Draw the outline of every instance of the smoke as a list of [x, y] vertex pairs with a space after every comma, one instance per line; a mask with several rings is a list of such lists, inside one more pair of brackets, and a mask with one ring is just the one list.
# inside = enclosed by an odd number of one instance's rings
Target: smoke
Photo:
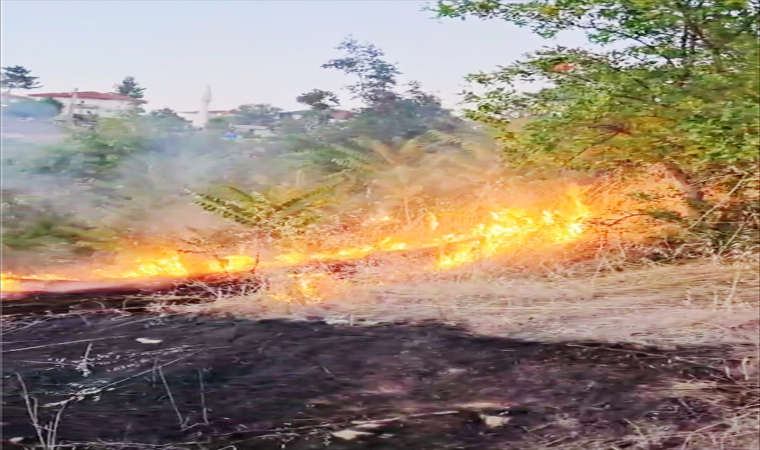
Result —
[[[194, 204], [190, 192], [207, 192], [218, 185], [229, 185], [251, 191], [276, 184], [305, 187], [318, 179], [305, 171], [296, 174], [291, 163], [281, 157], [292, 144], [281, 138], [226, 141], [220, 138], [221, 132], [173, 131], [149, 115], [131, 119], [102, 119], [94, 130], [65, 131], [43, 121], [22, 122], [47, 127], [49, 134], [58, 133], [58, 143], [8, 141], [3, 144], [2, 187], [4, 196], [18, 198], [29, 208], [68, 217], [84, 227], [109, 230], [127, 242], [146, 242], [151, 239], [174, 239], [229, 228], [230, 223], [219, 217], [207, 213]], [[346, 198], [338, 208], [341, 213], [352, 207], [365, 208], [370, 203], [375, 208], [409, 216], [410, 208], [420, 208], [429, 200], [460, 193], [477, 184], [500, 175], [494, 149], [476, 148], [470, 160], [464, 161], [448, 157], [444, 147], [439, 145], [439, 157], [424, 149], [418, 153], [430, 153], [415, 165], [399, 167], [377, 176], [368, 192]], [[284, 134], [297, 135], [304, 141], [301, 150], [307, 150], [317, 134], [328, 141], [343, 141], [366, 130], [362, 121], [359, 127], [327, 125], [321, 134], [294, 126]], [[16, 214], [14, 228], [30, 227], [40, 214], [26, 218]], [[392, 119], [395, 127], [403, 127], [404, 117]], [[4, 197], [3, 210], [10, 207]], [[33, 137], [41, 133], [29, 133]]]
[[[117, 228], [130, 235], [173, 233], [193, 228], [219, 227], [224, 221], [207, 214], [193, 204], [187, 191], [203, 192], [218, 184], [232, 184], [247, 189], [255, 188], [257, 175], [272, 173], [270, 158], [250, 144], [224, 141], [213, 135], [190, 131], [179, 133], [163, 133], [144, 127], [132, 127], [127, 134], [101, 136], [115, 153], [109, 156], [109, 148], [101, 142], [74, 139], [70, 132], [59, 131], [61, 139], [57, 143], [47, 144], [3, 139], [2, 190], [6, 201], [11, 197], [21, 199], [28, 206], [63, 216], [68, 215], [85, 225]], [[117, 150], [122, 151], [119, 162], [100, 179], [88, 178], [87, 174], [95, 170], [94, 164], [108, 164], [108, 158], [117, 156]], [[4, 121], [16, 119], [4, 117]]]

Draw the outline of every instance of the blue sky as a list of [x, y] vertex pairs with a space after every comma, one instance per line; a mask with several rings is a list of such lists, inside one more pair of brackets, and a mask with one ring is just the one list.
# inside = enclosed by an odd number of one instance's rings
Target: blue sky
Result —
[[[347, 35], [373, 43], [384, 50], [389, 61], [398, 63], [405, 81], [419, 80], [425, 89], [439, 95], [448, 107], [457, 105], [466, 74], [495, 68], [518, 58], [522, 54], [553, 42], [543, 40], [527, 31], [500, 21], [434, 19], [432, 14], [421, 9], [430, 2], [410, 0], [275, 0], [204, 1], [114, 0], [65, 1], [3, 0], [2, 5], [2, 66], [23, 65], [42, 78], [43, 88], [32, 92], [57, 92], [77, 89], [109, 92], [125, 75], [133, 75], [147, 90], [148, 110], [169, 107], [179, 111], [196, 110], [206, 85], [211, 85], [213, 94], [211, 109], [229, 109], [245, 103], [268, 103], [287, 109], [300, 107], [294, 99], [299, 94], [315, 88], [337, 90], [354, 81], [336, 71], [319, 67], [328, 60], [342, 55], [335, 48]], [[579, 35], [563, 36], [562, 45], [579, 46], [583, 40]], [[347, 100], [345, 106], [355, 106]]]

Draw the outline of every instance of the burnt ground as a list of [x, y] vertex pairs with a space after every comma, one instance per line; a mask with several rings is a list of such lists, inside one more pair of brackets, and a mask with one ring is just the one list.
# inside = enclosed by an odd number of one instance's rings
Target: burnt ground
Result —
[[[8, 324], [3, 333], [2, 438], [24, 438], [21, 444], [32, 445], [36, 438], [22, 394], [25, 385], [29, 397], [39, 402], [39, 422], [49, 422], [65, 404], [58, 428], [58, 441], [85, 443], [124, 443], [119, 449], [150, 448], [140, 444], [168, 445], [182, 449], [455, 449], [510, 449], [567, 448], [593, 437], [604, 448], [632, 448], [641, 430], [668, 429], [671, 437], [641, 448], [657, 449], [680, 448], [688, 432], [710, 426], [718, 432], [721, 410], [698, 395], [677, 395], [669, 388], [676, 382], [717, 383], [730, 406], [738, 408], [751, 402], [725, 374], [727, 348], [684, 348], [671, 350], [591, 343], [542, 343], [473, 335], [455, 327], [432, 323], [365, 326], [331, 325], [321, 321], [241, 320], [181, 316], [109, 315], [91, 313]], [[348, 429], [367, 433], [351, 439], [339, 432]], [[139, 343], [138, 338], [152, 339], [151, 343]]]

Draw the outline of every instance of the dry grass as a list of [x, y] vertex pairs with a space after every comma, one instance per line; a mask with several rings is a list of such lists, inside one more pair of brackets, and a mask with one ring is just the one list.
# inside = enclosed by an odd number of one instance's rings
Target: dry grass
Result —
[[[368, 268], [361, 273], [365, 281], [319, 304], [281, 303], [260, 293], [250, 296], [221, 298], [213, 304], [194, 308], [213, 312], [296, 318], [317, 315], [338, 323], [351, 324], [435, 320], [466, 325], [475, 333], [547, 341], [583, 340], [653, 344], [663, 348], [694, 345], [728, 345], [734, 352], [725, 359], [737, 362], [725, 368], [726, 374], [737, 383], [731, 388], [743, 390], [748, 397], [757, 399], [760, 298], [760, 282], [757, 260], [742, 262], [698, 261], [677, 265], [642, 265], [621, 270], [618, 263], [604, 259], [575, 264], [558, 264], [550, 268], [523, 270], [472, 268], [416, 281], [409, 280], [375, 286], [368, 282], [381, 268]], [[716, 384], [675, 383], [671, 386], [654, 388], [647, 394], [706, 401], [721, 413], [714, 423], [687, 433], [663, 426], [658, 428], [649, 423], [630, 423], [637, 432], [614, 441], [548, 442], [526, 443], [526, 450], [563, 449], [594, 450], [671, 448], [673, 441], [680, 450], [722, 449], [727, 450], [760, 450], [757, 400], [737, 409], [730, 396]], [[412, 268], [395, 266], [396, 274]]]
[[[440, 275], [428, 275], [415, 281], [401, 275], [381, 278], [379, 272], [388, 268], [367, 268], [349, 283], [333, 283], [330, 298], [315, 304], [281, 301], [265, 291], [246, 296], [222, 297], [212, 304], [188, 307], [187, 312], [207, 312], [262, 316], [299, 316], [316, 315], [345, 320], [377, 322], [440, 320], [466, 325], [478, 333], [551, 341], [566, 340], [624, 341], [664, 345], [717, 344], [758, 345], [757, 320], [760, 309], [760, 282], [757, 263], [694, 262], [685, 264], [633, 268], [621, 271], [610, 270], [597, 261], [540, 270], [495, 271], [476, 268]], [[396, 265], [397, 274], [411, 273]]]

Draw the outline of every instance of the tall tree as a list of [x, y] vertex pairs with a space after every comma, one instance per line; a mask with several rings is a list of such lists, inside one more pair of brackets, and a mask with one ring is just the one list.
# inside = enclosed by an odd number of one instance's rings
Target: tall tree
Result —
[[397, 66], [383, 59], [385, 53], [373, 44], [362, 44], [352, 38], [348, 38], [336, 48], [347, 53], [344, 57], [331, 60], [321, 66], [325, 68], [336, 69], [358, 78], [357, 82], [348, 86], [348, 90], [354, 94], [356, 98], [362, 99], [367, 106], [371, 107], [397, 100], [398, 96], [393, 90], [397, 83], [397, 76], [401, 74]]
[[439, 99], [428, 93], [423, 92], [418, 83], [409, 83], [406, 91], [400, 91], [398, 76], [402, 74], [396, 64], [391, 63], [384, 59], [384, 52], [373, 44], [362, 44], [354, 39], [348, 38], [336, 48], [345, 52], [344, 57], [331, 60], [324, 64], [323, 68], [335, 69], [357, 78], [357, 82], [347, 87], [354, 97], [363, 101], [364, 105], [349, 126], [353, 134], [371, 138], [389, 144], [396, 138], [411, 139], [433, 129], [447, 129], [458, 120], [448, 111], [443, 109]]
[[41, 86], [38, 81], [39, 77], [32, 76], [30, 70], [25, 68], [22, 66], [9, 66], [2, 68], [2, 74], [0, 77], [0, 83], [3, 88], [9, 91], [13, 89], [24, 89], [24, 90], [40, 88]]
[[140, 86], [135, 80], [133, 76], [127, 76], [121, 83], [114, 85], [114, 93], [135, 98], [140, 99], [144, 98], [144, 92], [146, 88]]

